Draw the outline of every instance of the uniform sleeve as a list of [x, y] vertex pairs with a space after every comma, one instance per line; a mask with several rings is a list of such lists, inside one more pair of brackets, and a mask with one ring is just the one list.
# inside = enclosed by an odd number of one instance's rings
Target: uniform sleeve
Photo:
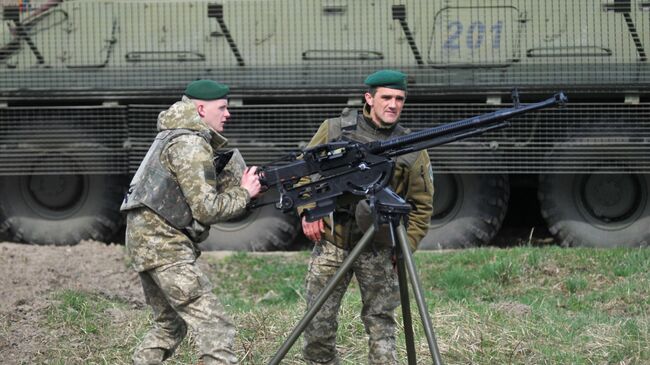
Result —
[[320, 126], [319, 128], [307, 146], [308, 147], [313, 147], [318, 145], [327, 143], [328, 131], [329, 125], [328, 127], [328, 122], [326, 119]]
[[208, 225], [233, 218], [243, 214], [250, 199], [248, 191], [240, 186], [235, 186], [218, 193], [214, 184], [215, 174], [212, 151], [211, 147], [199, 136], [189, 135], [176, 138], [163, 152], [163, 160], [168, 166], [177, 180], [195, 219], [204, 224]]
[[410, 170], [408, 188], [406, 196], [406, 200], [411, 204], [412, 209], [409, 215], [407, 234], [411, 248], [414, 252], [428, 230], [433, 210], [433, 197], [434, 189], [429, 156], [425, 149], [420, 154]]
[[[307, 148], [313, 147], [318, 145], [327, 143], [328, 129], [328, 122], [326, 119], [321, 125], [307, 146]], [[311, 208], [315, 206], [315, 204], [310, 204], [298, 207], [297, 206], [297, 211], [298, 215], [301, 215], [305, 208]], [[310, 177], [303, 177], [295, 186], [299, 186], [307, 184], [311, 181]]]

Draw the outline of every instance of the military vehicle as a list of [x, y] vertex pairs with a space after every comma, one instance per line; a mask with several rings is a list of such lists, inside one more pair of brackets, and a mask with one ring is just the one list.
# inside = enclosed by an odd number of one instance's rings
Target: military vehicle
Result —
[[[231, 121], [225, 128], [231, 147], [239, 148], [249, 165], [267, 164], [304, 147], [324, 119], [339, 115], [344, 107], [362, 107], [363, 77], [380, 68], [394, 68], [409, 74], [408, 102], [403, 113], [402, 123], [414, 131], [511, 106], [512, 89], [517, 89], [523, 103], [563, 90], [571, 100], [567, 108], [530, 113], [515, 119], [509, 128], [430, 150], [435, 180], [434, 215], [422, 248], [468, 247], [490, 243], [500, 229], [510, 205], [511, 191], [520, 186], [537, 195], [539, 211], [558, 243], [567, 246], [646, 246], [650, 240], [650, 0], [269, 0], [175, 1], [69, 0], [30, 1], [0, 0], [0, 200], [1, 230], [12, 239], [37, 244], [73, 244], [83, 239], [109, 240], [124, 224], [118, 208], [130, 179], [155, 135], [157, 114], [179, 99], [187, 82], [200, 78], [211, 78], [231, 85]], [[251, 212], [239, 221], [215, 225], [205, 248], [259, 250], [286, 249], [300, 229], [297, 219], [268, 206]]]

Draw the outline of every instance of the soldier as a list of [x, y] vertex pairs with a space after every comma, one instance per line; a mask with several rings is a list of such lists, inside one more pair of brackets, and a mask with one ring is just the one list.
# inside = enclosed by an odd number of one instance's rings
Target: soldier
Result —
[[126, 250], [133, 267], [139, 274], [147, 303], [153, 308], [154, 325], [134, 352], [133, 364], [159, 364], [171, 356], [186, 334], [188, 325], [193, 332], [200, 357], [204, 364], [235, 364], [238, 360], [233, 350], [235, 329], [212, 290], [211, 283], [195, 262], [200, 254], [197, 244], [206, 238], [211, 224], [232, 218], [244, 212], [251, 198], [260, 194], [260, 184], [254, 167], [246, 169], [241, 155], [236, 152], [224, 167], [215, 160], [214, 151], [226, 144], [227, 140], [220, 134], [229, 116], [227, 95], [229, 87], [210, 80], [197, 80], [188, 85], [181, 100], [158, 115], [158, 134], [135, 175], [121, 209], [127, 212]]
[[[368, 364], [396, 364], [395, 326], [394, 311], [400, 302], [399, 290], [391, 239], [387, 227], [382, 227], [375, 235], [369, 247], [354, 263], [351, 270], [339, 284], [304, 331], [303, 356], [307, 364], [339, 364], [339, 359], [336, 350], [337, 317], [342, 298], [354, 273], [359, 284], [363, 305], [361, 317], [369, 338]], [[344, 137], [360, 142], [388, 139], [409, 133], [398, 122], [406, 97], [407, 82], [405, 74], [392, 70], [382, 70], [368, 76], [365, 81], [368, 88], [362, 113], [345, 110], [341, 117], [325, 120], [312, 139], [309, 146], [326, 143]], [[310, 308], [318, 295], [346, 258], [352, 246], [360, 239], [371, 220], [368, 205], [362, 202], [357, 204], [338, 205], [332, 216], [315, 222], [302, 221], [303, 231], [308, 238], [315, 242], [306, 279], [306, 303]], [[411, 205], [412, 209], [408, 216], [407, 234], [413, 251], [427, 232], [432, 213], [433, 181], [428, 153], [424, 150], [395, 158], [395, 170], [390, 183], [391, 188]]]

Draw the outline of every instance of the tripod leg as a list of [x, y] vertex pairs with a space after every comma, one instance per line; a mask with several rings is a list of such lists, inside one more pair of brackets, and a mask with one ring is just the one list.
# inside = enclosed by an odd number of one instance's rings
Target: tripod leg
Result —
[[369, 228], [344, 261], [341, 266], [323, 289], [305, 315], [296, 326], [272, 359], [268, 364], [271, 365], [278, 365], [310, 322], [320, 309], [331, 294], [337, 285], [349, 271], [353, 263], [370, 241], [376, 230], [374, 225]]
[[397, 258], [397, 263], [396, 261], [400, 292], [400, 296], [404, 326], [404, 330], [408, 362], [409, 365], [416, 365], [416, 352], [415, 348], [411, 314], [408, 287], [406, 276], [406, 271], [402, 255], [398, 248], [396, 252]]
[[443, 365], [442, 361], [436, 341], [431, 321], [423, 294], [421, 285], [415, 267], [410, 249], [408, 245], [408, 239], [405, 228], [401, 225], [398, 225], [397, 230], [399, 244], [405, 261], [415, 298], [418, 306], [429, 348], [435, 364], [438, 365]]

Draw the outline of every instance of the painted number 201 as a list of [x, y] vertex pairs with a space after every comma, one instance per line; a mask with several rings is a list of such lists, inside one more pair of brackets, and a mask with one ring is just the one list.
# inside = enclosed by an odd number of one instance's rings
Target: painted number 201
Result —
[[[481, 47], [485, 41], [486, 31], [486, 25], [480, 21], [475, 21], [470, 24], [465, 33], [464, 37], [463, 36], [464, 27], [462, 22], [458, 21], [448, 23], [447, 29], [448, 33], [448, 39], [443, 43], [443, 48], [448, 49], [460, 49], [464, 38], [465, 44], [468, 49], [477, 49]], [[501, 34], [503, 23], [502, 21], [498, 21], [490, 27], [492, 45], [492, 49], [496, 49], [500, 48]]]

